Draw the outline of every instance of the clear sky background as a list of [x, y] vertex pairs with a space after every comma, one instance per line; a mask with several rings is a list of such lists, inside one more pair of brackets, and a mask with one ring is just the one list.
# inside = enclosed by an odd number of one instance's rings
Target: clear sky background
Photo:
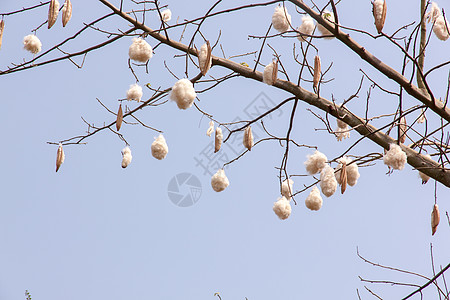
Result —
[[[125, 144], [112, 133], [105, 131], [87, 140], [87, 145], [65, 147], [66, 159], [59, 172], [55, 173], [56, 146], [47, 144], [85, 133], [86, 127], [80, 117], [97, 126], [116, 119], [98, 104], [96, 97], [115, 112], [128, 87], [136, 81], [126, 65], [131, 37], [125, 37], [111, 45], [88, 54], [82, 70], [65, 61], [4, 76], [0, 78], [2, 147], [0, 219], [0, 300], [22, 300], [27, 289], [35, 300], [212, 299], [216, 291], [225, 299], [356, 299], [357, 287], [363, 299], [371, 299], [358, 277], [424, 284], [423, 280], [377, 269], [362, 262], [356, 255], [357, 246], [362, 255], [376, 262], [431, 276], [430, 242], [433, 246], [435, 266], [447, 265], [450, 257], [450, 230], [444, 213], [450, 209], [448, 189], [438, 184], [437, 193], [442, 219], [436, 235], [431, 237], [430, 216], [435, 197], [433, 179], [424, 186], [410, 166], [389, 176], [381, 160], [371, 168], [360, 168], [361, 176], [356, 186], [347, 188], [346, 194], [325, 198], [321, 211], [313, 212], [304, 207], [305, 193], [298, 195], [289, 220], [280, 221], [273, 212], [272, 206], [279, 196], [278, 170], [284, 150], [277, 142], [262, 143], [225, 170], [231, 184], [224, 192], [216, 193], [211, 189], [209, 172], [215, 173], [215, 168], [202, 169], [196, 162], [213, 140], [205, 135], [209, 120], [194, 108], [182, 112], [171, 102], [142, 110], [136, 115], [149, 125], [164, 131], [169, 149], [167, 158], [159, 162], [151, 156], [150, 147], [157, 133], [143, 127], [124, 124], [121, 130], [130, 145], [134, 159], [128, 168], [121, 169], [121, 151]], [[200, 95], [198, 105], [222, 122], [250, 118], [245, 114], [263, 99], [274, 105], [289, 97], [288, 93], [252, 80], [236, 78]], [[261, 40], [248, 39], [248, 35], [264, 35], [269, 25], [275, 5], [210, 18], [202, 27], [204, 35], [214, 43], [219, 33], [226, 57], [259, 49]], [[323, 67], [334, 64], [326, 79], [335, 78], [320, 91], [325, 98], [341, 102], [356, 91], [361, 77], [360, 67], [387, 89], [399, 89], [336, 40], [317, 40]], [[359, 137], [353, 131], [349, 139], [339, 143], [323, 129], [323, 124], [306, 109], [310, 109], [323, 116], [323, 112], [300, 102], [294, 121], [293, 138], [302, 144], [315, 145], [331, 159], [339, 156]], [[0, 57], [0, 68], [32, 58], [22, 47], [22, 38], [47, 19], [47, 6], [26, 13], [7, 17]], [[77, 31], [85, 24], [111, 11], [97, 1], [73, 0], [73, 17], [66, 28], [62, 28], [60, 16], [52, 29], [41, 28], [37, 33], [45, 50]], [[164, 68], [164, 61], [179, 78], [184, 76], [184, 58], [173, 58], [180, 53], [160, 45], [149, 63], [148, 75], [143, 68], [135, 68], [142, 84], [165, 88], [172, 86], [177, 80]], [[195, 175], [202, 184], [201, 198], [194, 206], [178, 208], [168, 198], [168, 184], [173, 177], [184, 171]], [[370, 1], [342, 0], [338, 7], [341, 24], [375, 33]], [[385, 32], [392, 33], [402, 25], [418, 20], [420, 1], [389, 1]], [[383, 39], [374, 40], [352, 32], [354, 38], [382, 60], [400, 70], [402, 57], [398, 50]], [[204, 15], [211, 1], [164, 1], [173, 12], [171, 23]], [[296, 38], [278, 38], [268, 40], [281, 56], [289, 73], [295, 78], [300, 67], [292, 59], [292, 45], [300, 46]], [[398, 100], [375, 89], [370, 99], [369, 116], [394, 112]], [[287, 130], [292, 103], [263, 120], [271, 132], [283, 136]], [[448, 59], [450, 41], [441, 42], [432, 35], [426, 59], [426, 68]], [[105, 34], [89, 30], [61, 50], [74, 52], [105, 40]], [[305, 175], [304, 162], [311, 149], [294, 147], [289, 156], [288, 172]], [[413, 288], [380, 286], [369, 287], [387, 299], [397, 299], [408, 294]], [[447, 72], [430, 76], [430, 82], [437, 96], [445, 96]], [[347, 106], [363, 117], [368, 86], [366, 80], [359, 97]], [[4, 1], [0, 2], [0, 13], [34, 5], [36, 1]], [[115, 31], [130, 28], [119, 17], [113, 17], [98, 25], [103, 29]], [[364, 140], [350, 152], [356, 155], [383, 151], [380, 147]], [[287, 2], [294, 26], [300, 26], [302, 16]], [[312, 177], [295, 177], [295, 190], [314, 181]], [[218, 10], [241, 5], [249, 2], [226, 0], [218, 6]], [[231, 160], [240, 146], [236, 143], [221, 150]], [[147, 14], [147, 26], [159, 28], [157, 14]], [[272, 58], [271, 49], [265, 48], [260, 62], [267, 64]], [[220, 67], [213, 67], [208, 74], [216, 77], [228, 73]], [[253, 55], [233, 59], [253, 66]], [[436, 300], [436, 290], [431, 286], [424, 294]], [[183, 41], [188, 42], [193, 31], [189, 28]], [[440, 6], [450, 11], [450, 4], [441, 0]], [[170, 34], [178, 41], [181, 28]], [[198, 35], [194, 43], [199, 47], [204, 42]], [[410, 106], [418, 103], [406, 97], [405, 104]], [[146, 39], [153, 47], [158, 43], [150, 37]], [[190, 78], [198, 71], [190, 65]], [[212, 54], [223, 56], [218, 46]], [[150, 90], [144, 90], [144, 99], [151, 96]], [[209, 85], [195, 85], [199, 91]], [[304, 83], [305, 88], [312, 90], [311, 84]], [[137, 103], [127, 103], [132, 109]]]

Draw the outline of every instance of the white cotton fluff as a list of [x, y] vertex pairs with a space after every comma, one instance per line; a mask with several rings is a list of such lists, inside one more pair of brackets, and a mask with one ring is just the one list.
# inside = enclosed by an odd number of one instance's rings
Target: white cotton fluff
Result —
[[229, 181], [225, 174], [224, 170], [222, 169], [220, 169], [212, 176], [211, 181], [211, 185], [214, 191], [219, 192], [223, 191], [224, 190], [229, 186]]
[[151, 58], [153, 54], [152, 51], [152, 47], [144, 40], [140, 38], [133, 38], [132, 43], [129, 48], [129, 58], [136, 61], [140, 62], [145, 63]]
[[165, 9], [165, 10], [161, 12], [161, 16], [163, 21], [166, 22], [170, 21], [171, 19], [172, 14], [170, 9]]
[[381, 33], [383, 26], [384, 26], [385, 16], [383, 18], [384, 10], [385, 0], [376, 0], [374, 1], [373, 2], [373, 11], [375, 22], [376, 27], [378, 32]]
[[289, 29], [291, 21], [291, 16], [287, 11], [286, 7], [277, 6], [272, 17], [272, 22], [273, 28], [282, 33], [286, 32]]
[[137, 84], [132, 84], [134, 85], [130, 85], [130, 87], [127, 92], [127, 98], [129, 101], [134, 100], [135, 100], [138, 102], [140, 102], [143, 95], [143, 92], [142, 87]]
[[[419, 172], [419, 176], [422, 180], [422, 184], [426, 184], [430, 178], [429, 176], [424, 173], [420, 171]], [[431, 156], [428, 154], [424, 156], [428, 158], [428, 159], [432, 160]]]
[[396, 144], [390, 144], [390, 149], [386, 153], [383, 158], [384, 163], [394, 169], [401, 170], [403, 169], [407, 160], [407, 156], [405, 152], [401, 149], [401, 147]]
[[31, 34], [26, 36], [23, 38], [24, 49], [34, 54], [36, 54], [41, 51], [42, 44], [36, 35]]
[[155, 140], [152, 144], [151, 147], [152, 156], [157, 159], [160, 160], [164, 159], [166, 156], [168, 152], [168, 147], [165, 139], [163, 135], [161, 133]]
[[326, 165], [321, 172], [320, 177], [320, 186], [323, 194], [327, 197], [329, 197], [333, 195], [336, 191], [338, 184], [334, 174], [334, 169], [332, 168], [328, 165]]
[[[323, 34], [321, 35], [328, 36], [323, 38], [327, 39], [333, 39], [334, 37], [332, 33], [320, 24], [318, 22], [317, 26], [318, 30]], [[322, 18], [328, 21], [329, 21], [330, 25], [333, 25], [335, 21], [334, 14], [331, 12], [327, 10], [325, 10], [322, 14]]]
[[284, 220], [288, 218], [290, 216], [292, 208], [291, 210], [291, 208], [290, 201], [286, 199], [287, 198], [283, 196], [276, 201], [273, 206], [273, 210], [275, 213], [279, 218], [279, 219]]
[[438, 38], [443, 41], [446, 41], [449, 37], [450, 36], [449, 32], [447, 28], [449, 28], [450, 30], [450, 25], [448, 21], [443, 17], [445, 16], [440, 15], [436, 20], [433, 27], [433, 31]]
[[307, 155], [307, 159], [304, 163], [307, 171], [310, 175], [313, 175], [321, 171], [326, 165], [327, 157], [322, 153], [316, 150], [314, 154], [310, 155]]
[[428, 22], [433, 22], [433, 24], [440, 15], [441, 17], [441, 11], [439, 7], [436, 2], [432, 2], [432, 4], [430, 10], [426, 15], [426, 20], [427, 18]]
[[315, 185], [311, 190], [310, 194], [309, 194], [305, 200], [305, 204], [308, 209], [315, 211], [319, 210], [322, 207], [323, 201], [318, 188]]
[[209, 123], [209, 128], [208, 128], [206, 133], [208, 137], [209, 136], [210, 137], [212, 132], [214, 131], [214, 122], [211, 120]]
[[[308, 35], [312, 35], [313, 31], [314, 31], [315, 25], [313, 19], [308, 15], [302, 17], [302, 24], [298, 27], [297, 31], [298, 31], [303, 34]], [[300, 42], [304, 42], [308, 37], [307, 36], [303, 36], [299, 34], [297, 34], [297, 38]]]
[[210, 51], [211, 49], [209, 44], [207, 43], [206, 43], [201, 46], [200, 51], [198, 55], [199, 62], [199, 66], [202, 73], [204, 76], [208, 72], [211, 67], [212, 63], [212, 57]]
[[170, 94], [170, 98], [177, 103], [178, 108], [182, 109], [186, 109], [192, 106], [193, 102], [196, 97], [196, 93], [193, 86], [192, 82], [188, 79], [184, 78], [176, 82], [174, 86], [173, 86]]
[[277, 74], [278, 66], [276, 61], [274, 60], [264, 68], [263, 77], [263, 82], [269, 85], [273, 85], [276, 82], [277, 78]]
[[287, 179], [282, 182], [281, 191], [282, 197], [283, 195], [286, 199], [290, 199], [292, 197], [293, 191], [293, 183], [294, 183], [292, 179]]
[[336, 136], [338, 141], [342, 141], [344, 139], [348, 138], [350, 135], [350, 133], [348, 125], [344, 122], [338, 119], [336, 119], [337, 121], [337, 128], [335, 132]]
[[125, 168], [131, 163], [132, 159], [131, 151], [129, 147], [127, 145], [122, 151], [122, 157], [123, 155], [122, 162], [122, 168]]
[[352, 186], [356, 185], [358, 178], [359, 180], [360, 174], [358, 169], [358, 165], [355, 163], [350, 164], [352, 160], [346, 156], [343, 157], [339, 159], [338, 158], [339, 166], [335, 169], [338, 170], [335, 174], [336, 179], [339, 185], [340, 183], [341, 185], [340, 179], [341, 169], [344, 163], [346, 164], [347, 184], [351, 185]]

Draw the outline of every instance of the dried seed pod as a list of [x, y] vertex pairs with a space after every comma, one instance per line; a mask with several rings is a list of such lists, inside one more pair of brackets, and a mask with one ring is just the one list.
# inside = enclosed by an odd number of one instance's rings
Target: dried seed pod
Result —
[[210, 137], [212, 132], [214, 131], [214, 122], [211, 120], [209, 124], [209, 127], [206, 133], [208, 137], [209, 136]]
[[212, 65], [212, 59], [211, 54], [212, 50], [209, 41], [206, 41], [206, 43], [202, 45], [200, 51], [198, 55], [199, 63], [199, 67], [201, 72], [204, 77]]
[[400, 135], [399, 139], [400, 143], [404, 143], [406, 139], [407, 124], [406, 121], [405, 117], [402, 117], [400, 120], [400, 125], [399, 123], [400, 131]]
[[65, 3], [63, 4], [62, 13], [62, 21], [63, 27], [65, 27], [71, 18], [72, 14], [72, 5], [70, 0], [65, 0]]
[[339, 182], [341, 186], [341, 194], [343, 194], [345, 192], [347, 184], [347, 167], [346, 162], [343, 162], [342, 165], [341, 169], [340, 174]]
[[121, 127], [123, 119], [123, 112], [121, 104], [120, 103], [117, 115], [116, 123], [116, 127], [117, 131], [119, 131]]
[[214, 153], [218, 152], [220, 150], [222, 143], [223, 138], [222, 129], [218, 127], [216, 128], [215, 137], [215, 149]]
[[55, 23], [56, 22], [59, 11], [59, 9], [60, 5], [58, 0], [51, 0], [49, 5], [48, 16], [48, 29], [50, 29]]
[[124, 148], [121, 153], [122, 153], [123, 158], [122, 159], [122, 165], [121, 163], [122, 168], [125, 168], [131, 163], [132, 159], [131, 151], [129, 147], [128, 146]]
[[59, 146], [57, 151], [56, 166], [56, 171], [57, 173], [60, 167], [64, 161], [65, 159], [65, 155], [63, 150], [62, 143], [59, 143]]
[[2, 40], [4, 29], [5, 24], [4, 20], [0, 20], [0, 50], [2, 45]]
[[263, 82], [269, 85], [273, 85], [275, 83], [277, 79], [278, 69], [278, 62], [275, 58], [273, 61], [273, 62], [267, 65], [266, 66], [263, 73]]
[[374, 21], [377, 30], [380, 35], [381, 33], [385, 22], [387, 9], [386, 2], [385, 0], [376, 0], [372, 2], [373, 7], [372, 10], [375, 22]]
[[431, 215], [431, 221], [432, 235], [434, 235], [436, 231], [440, 221], [440, 215], [439, 211], [438, 206], [437, 204], [434, 204], [433, 209]]
[[318, 85], [320, 80], [321, 74], [321, 64], [320, 57], [316, 55], [314, 59], [314, 69], [313, 82], [313, 86], [316, 91], [318, 90]]
[[251, 128], [251, 126], [247, 126], [244, 132], [243, 143], [244, 147], [245, 147], [250, 151], [254, 144], [253, 140], [253, 136]]

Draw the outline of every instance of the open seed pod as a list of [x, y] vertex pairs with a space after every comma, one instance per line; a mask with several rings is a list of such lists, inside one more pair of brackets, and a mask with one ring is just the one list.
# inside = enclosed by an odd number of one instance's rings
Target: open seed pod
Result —
[[346, 162], [342, 162], [342, 167], [340, 173], [340, 180], [341, 190], [341, 194], [344, 194], [345, 191], [347, 186], [347, 166]]
[[400, 125], [399, 123], [400, 131], [400, 135], [399, 139], [400, 143], [404, 143], [406, 141], [406, 137], [407, 125], [405, 117], [403, 116], [400, 120]]
[[374, 22], [378, 33], [381, 34], [385, 22], [387, 9], [386, 2], [385, 0], [376, 0], [372, 2], [373, 7], [372, 10], [375, 22]]
[[215, 137], [215, 149], [214, 153], [218, 152], [220, 150], [222, 143], [223, 138], [222, 129], [218, 127], [216, 128]]
[[250, 151], [253, 146], [254, 142], [253, 141], [253, 136], [251, 128], [251, 126], [247, 126], [244, 132], [243, 143], [244, 147], [245, 147]]
[[116, 127], [117, 131], [119, 131], [121, 127], [123, 119], [123, 112], [121, 104], [120, 103], [117, 115], [116, 123]]
[[50, 29], [55, 23], [56, 22], [59, 11], [59, 9], [60, 5], [58, 0], [51, 0], [49, 5], [48, 18], [48, 29]]
[[431, 215], [431, 222], [432, 234], [433, 236], [436, 232], [438, 224], [439, 226], [440, 219], [440, 215], [439, 211], [438, 206], [437, 204], [434, 204], [433, 209]]
[[57, 152], [56, 165], [56, 171], [57, 173], [60, 167], [64, 161], [65, 160], [65, 156], [62, 145], [60, 142], [59, 145]]
[[70, 0], [66, 0], [63, 6], [62, 13], [62, 21], [63, 27], [65, 27], [71, 18], [72, 14], [72, 5]]
[[209, 138], [214, 130], [214, 122], [211, 120], [209, 123], [209, 127], [206, 133], [208, 137], [209, 135]]
[[4, 29], [5, 24], [4, 20], [0, 20], [0, 50], [2, 45], [2, 40]]
[[318, 85], [320, 80], [321, 74], [321, 62], [320, 57], [316, 55], [314, 59], [314, 68], [313, 83], [313, 87], [317, 92], [318, 88]]
[[209, 41], [206, 41], [206, 43], [202, 45], [198, 55], [199, 63], [199, 67], [201, 72], [204, 77], [212, 65], [212, 61], [211, 54], [212, 50]]

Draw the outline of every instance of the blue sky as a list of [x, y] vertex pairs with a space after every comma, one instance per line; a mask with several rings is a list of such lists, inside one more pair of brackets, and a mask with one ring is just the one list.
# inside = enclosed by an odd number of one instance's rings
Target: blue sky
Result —
[[[304, 205], [305, 193], [298, 196], [290, 218], [282, 222], [273, 213], [272, 206], [279, 196], [278, 170], [284, 150], [275, 142], [262, 143], [225, 170], [231, 184], [224, 192], [215, 193], [210, 186], [210, 176], [196, 163], [202, 152], [213, 140], [205, 135], [209, 120], [193, 108], [181, 112], [172, 102], [142, 110], [137, 115], [142, 121], [163, 131], [169, 148], [167, 159], [159, 161], [151, 157], [150, 146], [158, 133], [145, 128], [126, 124], [120, 129], [130, 144], [133, 160], [129, 168], [121, 169], [121, 151], [125, 144], [112, 133], [105, 131], [87, 140], [87, 145], [65, 146], [66, 159], [59, 172], [55, 173], [56, 146], [46, 144], [85, 133], [86, 127], [80, 117], [98, 125], [115, 119], [97, 103], [96, 97], [115, 112], [129, 85], [136, 82], [127, 65], [130, 37], [125, 37], [111, 45], [88, 54], [82, 70], [65, 61], [1, 77], [0, 86], [3, 101], [0, 125], [3, 130], [0, 215], [0, 300], [23, 300], [25, 289], [29, 290], [34, 300], [74, 299], [214, 299], [214, 293], [219, 292], [223, 299], [356, 299], [356, 287], [364, 299], [371, 298], [358, 278], [395, 280], [423, 284], [420, 280], [377, 269], [362, 262], [356, 255], [356, 247], [367, 258], [377, 262], [431, 276], [430, 247], [431, 242], [436, 266], [448, 264], [450, 227], [446, 223], [445, 212], [450, 210], [448, 189], [438, 185], [437, 193], [442, 219], [436, 236], [430, 234], [430, 214], [434, 201], [434, 181], [422, 186], [416, 172], [409, 166], [388, 176], [382, 161], [372, 167], [360, 169], [361, 176], [356, 186], [348, 188], [345, 194], [325, 198], [321, 211], [311, 212]], [[239, 118], [248, 119], [246, 112], [262, 100], [275, 104], [289, 97], [287, 93], [255, 81], [237, 77], [199, 96], [198, 106], [224, 123]], [[253, 51], [260, 48], [260, 40], [247, 39], [249, 34], [265, 35], [275, 5], [214, 17], [203, 25], [203, 33], [214, 42], [221, 30], [221, 43], [227, 56]], [[335, 79], [322, 87], [321, 95], [341, 102], [357, 89], [362, 69], [390, 90], [397, 88], [335, 40], [316, 42], [324, 66], [334, 63], [327, 79]], [[306, 109], [324, 114], [300, 101], [294, 123], [293, 137], [302, 144], [315, 145], [330, 158], [337, 157], [359, 137], [353, 131], [349, 140], [339, 143], [324, 130], [314, 130], [325, 126]], [[32, 57], [22, 48], [22, 38], [46, 19], [47, 7], [7, 18], [0, 56], [0, 68]], [[60, 18], [52, 29], [41, 28], [38, 32], [44, 50], [77, 31], [82, 25], [111, 11], [96, 1], [73, 1], [73, 17], [66, 28], [62, 28]], [[164, 68], [164, 62], [181, 79], [185, 67], [183, 58], [173, 58], [179, 52], [159, 45], [149, 64], [148, 75], [143, 68], [135, 68], [142, 84], [165, 88], [172, 86], [177, 80]], [[168, 198], [168, 184], [173, 177], [184, 171], [198, 177], [202, 187], [201, 197], [192, 207], [177, 207]], [[338, 5], [341, 23], [375, 33], [370, 1], [343, 1]], [[353, 38], [398, 70], [401, 65], [401, 55], [383, 39], [374, 40], [352, 33]], [[417, 19], [418, 6], [390, 2], [385, 31], [391, 33], [401, 25]], [[206, 1], [166, 1], [173, 14], [170, 23], [202, 15], [208, 8]], [[292, 61], [292, 48], [299, 40], [275, 38], [267, 42], [280, 53], [288, 71], [295, 75], [299, 67]], [[264, 120], [271, 133], [285, 135], [292, 103]], [[374, 89], [369, 114], [374, 115], [393, 112], [397, 100]], [[425, 66], [431, 66], [445, 59], [449, 46], [432, 36]], [[106, 39], [105, 35], [92, 30], [69, 44], [63, 51], [77, 51]], [[298, 148], [290, 152], [288, 170], [292, 174], [306, 174], [303, 163], [312, 149]], [[369, 287], [390, 300], [409, 294], [412, 288], [381, 286]], [[363, 116], [368, 85], [366, 81], [359, 97], [347, 106]], [[98, 25], [105, 30], [128, 30], [128, 25], [116, 16]], [[0, 12], [10, 11], [37, 3], [33, 1], [2, 1]], [[377, 145], [364, 141], [351, 151], [356, 155], [383, 151]], [[444, 96], [446, 71], [430, 78], [437, 95]], [[314, 182], [311, 177], [295, 177], [294, 189]], [[147, 24], [153, 28], [159, 27], [155, 13], [148, 13]], [[224, 1], [217, 9], [242, 5], [245, 1]], [[291, 4], [286, 4], [297, 27], [301, 19]], [[213, 67], [208, 74], [217, 77], [228, 73], [220, 67]], [[221, 152], [231, 159], [236, 146], [225, 145]], [[265, 64], [272, 60], [272, 52], [266, 48], [260, 61]], [[253, 55], [234, 59], [252, 65]], [[430, 288], [425, 294], [434, 300], [437, 292]], [[193, 30], [188, 30], [183, 41], [189, 41]], [[190, 78], [198, 72], [190, 65]], [[171, 34], [178, 40], [181, 28]], [[411, 99], [405, 98], [406, 105], [417, 104]], [[204, 42], [196, 37], [195, 43], [198, 47]], [[223, 56], [217, 47], [212, 54]], [[151, 46], [156, 46], [155, 40], [147, 38]], [[144, 90], [144, 99], [152, 94]], [[441, 7], [450, 9], [442, 0]], [[198, 90], [208, 85], [195, 85]]]

